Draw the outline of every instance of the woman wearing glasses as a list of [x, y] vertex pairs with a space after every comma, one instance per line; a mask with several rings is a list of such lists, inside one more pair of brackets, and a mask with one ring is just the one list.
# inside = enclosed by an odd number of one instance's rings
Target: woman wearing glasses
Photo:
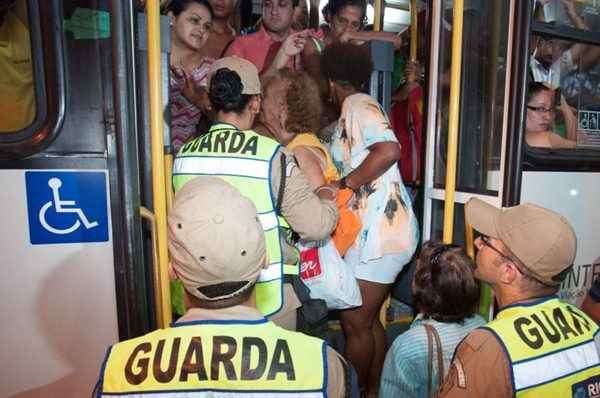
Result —
[[397, 337], [387, 354], [382, 375], [379, 397], [430, 397], [437, 390], [439, 383], [447, 373], [456, 346], [471, 330], [484, 324], [484, 319], [474, 313], [479, 299], [479, 285], [473, 274], [473, 263], [462, 248], [454, 245], [447, 245], [434, 241], [429, 241], [424, 244], [419, 256], [412, 284], [412, 289], [418, 314], [408, 331]]
[[564, 148], [576, 148], [577, 122], [572, 111], [564, 99], [561, 96], [561, 104], [560, 108], [563, 113], [567, 135], [567, 139], [553, 132], [555, 115], [555, 106], [554, 102], [555, 92], [542, 83], [535, 82], [529, 84], [526, 117], [526, 130], [525, 139], [527, 144], [532, 147], [551, 148], [557, 149]]

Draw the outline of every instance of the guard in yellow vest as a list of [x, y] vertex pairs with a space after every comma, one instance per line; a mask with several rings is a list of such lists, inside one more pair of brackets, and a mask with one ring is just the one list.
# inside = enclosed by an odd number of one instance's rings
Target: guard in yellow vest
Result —
[[209, 75], [209, 96], [213, 108], [217, 113], [217, 121], [206, 134], [187, 143], [182, 147], [175, 160], [173, 172], [173, 183], [176, 192], [195, 176], [202, 175], [217, 176], [230, 183], [253, 202], [257, 208], [264, 229], [270, 266], [261, 273], [256, 287], [257, 305], [260, 311], [278, 324], [291, 330], [295, 329], [296, 310], [300, 303], [290, 284], [283, 284], [284, 274], [298, 275], [297, 256], [295, 250], [288, 247], [282, 236], [282, 227], [289, 226], [305, 240], [320, 240], [328, 237], [337, 224], [338, 210], [334, 202], [336, 189], [326, 185], [314, 191], [291, 157], [275, 140], [257, 134], [250, 129], [261, 107], [261, 86], [256, 67], [248, 61], [235, 57], [226, 57], [213, 62]]
[[600, 396], [600, 366], [598, 325], [578, 308], [560, 301], [556, 296], [560, 285], [572, 267], [576, 252], [576, 235], [565, 218], [547, 209], [528, 203], [508, 208], [498, 209], [478, 199], [471, 199], [466, 206], [467, 219], [481, 235], [475, 242], [477, 250], [475, 277], [491, 285], [499, 308], [495, 319], [483, 327], [472, 331], [457, 348], [449, 375], [441, 389], [439, 397], [566, 397], [587, 398]]
[[267, 396], [344, 397], [353, 391], [345, 386], [352, 384], [350, 369], [342, 358], [322, 340], [280, 328], [263, 317], [256, 308], [254, 287], [262, 269], [269, 266], [264, 233], [254, 204], [231, 185], [220, 178], [205, 176], [190, 180], [176, 195], [168, 220], [168, 239], [173, 274], [183, 283], [188, 312], [169, 328], [158, 330], [140, 337], [118, 343], [110, 348], [103, 365], [95, 396], [150, 397], [220, 397]]

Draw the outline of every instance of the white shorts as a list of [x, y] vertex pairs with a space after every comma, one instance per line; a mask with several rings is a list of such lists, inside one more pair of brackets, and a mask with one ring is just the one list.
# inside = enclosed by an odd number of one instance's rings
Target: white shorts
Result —
[[352, 268], [356, 279], [364, 280], [384, 284], [390, 284], [394, 282], [397, 276], [402, 270], [405, 265], [411, 261], [414, 250], [408, 250], [402, 253], [397, 254], [385, 255], [379, 258], [370, 260], [367, 262], [360, 262], [360, 250], [354, 246], [349, 249], [344, 257], [346, 264]]

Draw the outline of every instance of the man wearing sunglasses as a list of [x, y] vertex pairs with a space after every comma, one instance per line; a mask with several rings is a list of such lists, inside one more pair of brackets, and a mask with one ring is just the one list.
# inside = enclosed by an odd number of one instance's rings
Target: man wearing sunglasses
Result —
[[600, 358], [598, 350], [598, 327], [593, 320], [577, 308], [562, 302], [556, 297], [560, 284], [571, 269], [576, 253], [576, 237], [572, 228], [564, 217], [547, 209], [528, 203], [513, 207], [498, 209], [478, 199], [472, 199], [465, 205], [468, 222], [482, 235], [475, 240], [477, 250], [475, 276], [491, 286], [499, 308], [493, 321], [471, 332], [457, 347], [449, 374], [440, 392], [440, 397], [588, 397], [597, 396], [597, 389], [600, 382]]

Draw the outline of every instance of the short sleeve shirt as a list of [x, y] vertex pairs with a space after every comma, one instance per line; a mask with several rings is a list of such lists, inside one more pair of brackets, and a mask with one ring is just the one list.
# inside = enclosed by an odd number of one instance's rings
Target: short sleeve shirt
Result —
[[[381, 258], [383, 255], [402, 254], [408, 251], [413, 252], [418, 238], [418, 225], [413, 212], [410, 198], [403, 184], [398, 168], [395, 163], [377, 179], [361, 187], [357, 193], [352, 209], [360, 216], [362, 227], [355, 243], [360, 251], [360, 262]], [[371, 145], [383, 142], [392, 142], [399, 145], [387, 117], [375, 99], [368, 95], [360, 93], [347, 97], [343, 104], [341, 114], [332, 139], [331, 152], [334, 163], [342, 176], [346, 176], [359, 167], [369, 154]]]

